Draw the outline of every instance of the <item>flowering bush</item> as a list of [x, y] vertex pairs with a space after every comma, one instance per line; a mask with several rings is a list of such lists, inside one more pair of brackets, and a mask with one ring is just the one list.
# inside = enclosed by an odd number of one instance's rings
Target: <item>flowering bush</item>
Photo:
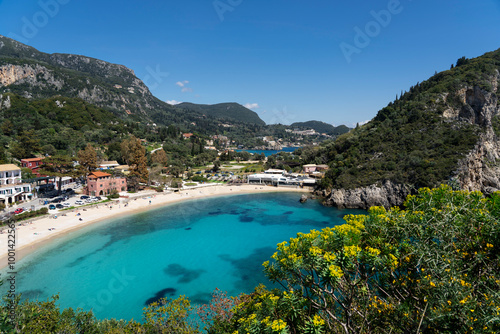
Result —
[[387, 211], [380, 207], [372, 207], [367, 215], [345, 216], [346, 224], [304, 234], [300, 233], [289, 241], [278, 244], [277, 249], [271, 260], [264, 263], [265, 272], [271, 280], [282, 284], [284, 291], [268, 291], [262, 286], [233, 309], [234, 314], [227, 328], [229, 333], [318, 333], [335, 332], [356, 333], [391, 332], [466, 333], [494, 333], [500, 331], [500, 224], [500, 193], [485, 199], [480, 192], [453, 191], [448, 185], [434, 189], [422, 188], [416, 195], [407, 197], [404, 210], [396, 208]]

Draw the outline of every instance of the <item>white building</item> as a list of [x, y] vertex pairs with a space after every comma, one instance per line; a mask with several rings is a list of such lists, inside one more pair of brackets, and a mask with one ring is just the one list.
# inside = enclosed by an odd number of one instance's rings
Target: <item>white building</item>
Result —
[[295, 186], [314, 186], [317, 180], [307, 177], [309, 176], [290, 175], [284, 176], [285, 170], [270, 169], [262, 173], [252, 174], [247, 177], [248, 183], [269, 184], [278, 186], [282, 185]]
[[22, 183], [21, 178], [21, 169], [15, 165], [11, 164], [0, 165], [0, 202], [6, 205], [14, 203], [18, 201], [26, 201], [32, 197], [31, 189], [31, 185], [27, 183]]

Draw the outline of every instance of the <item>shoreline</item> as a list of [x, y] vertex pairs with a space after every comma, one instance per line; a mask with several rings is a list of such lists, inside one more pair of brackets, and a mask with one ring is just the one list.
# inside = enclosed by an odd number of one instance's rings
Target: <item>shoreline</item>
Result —
[[[148, 210], [186, 201], [220, 196], [257, 193], [282, 192], [312, 193], [310, 189], [304, 188], [291, 188], [268, 186], [257, 184], [253, 185], [246, 184], [242, 185], [218, 185], [188, 189], [170, 193], [144, 192], [135, 194], [129, 198], [124, 198], [111, 202], [78, 208], [69, 211], [65, 211], [36, 220], [30, 224], [25, 221], [21, 227], [16, 225], [15, 238], [15, 263], [28, 255], [35, 252], [42, 247], [53, 242], [58, 239], [87, 226], [106, 220], [118, 218], [122, 216], [137, 214]], [[8, 233], [0, 234], [0, 270], [8, 266], [7, 256], [8, 252]], [[54, 215], [57, 215], [57, 219], [53, 219]]]

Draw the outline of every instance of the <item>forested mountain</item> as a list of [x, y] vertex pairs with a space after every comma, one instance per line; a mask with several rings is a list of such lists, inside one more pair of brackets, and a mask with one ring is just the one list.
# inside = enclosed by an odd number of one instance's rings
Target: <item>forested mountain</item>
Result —
[[331, 135], [340, 135], [349, 132], [350, 128], [344, 125], [342, 125], [335, 127], [333, 125], [320, 121], [311, 120], [313, 121], [301, 122], [296, 122], [289, 125], [293, 128], [308, 129], [312, 129], [320, 133], [325, 133]]
[[202, 114], [214, 117], [214, 118], [219, 119], [234, 120], [240, 122], [259, 125], [265, 125], [265, 122], [253, 111], [237, 103], [221, 103], [212, 105], [196, 104], [184, 102], [176, 106], [185, 110], [195, 111]]
[[162, 125], [174, 124], [188, 128], [191, 123], [204, 123], [198, 127], [202, 130], [208, 127], [213, 129], [220, 121], [233, 122], [254, 125], [266, 125], [254, 112], [236, 103], [221, 104], [212, 106], [193, 105], [189, 104], [181, 108], [170, 105], [153, 96], [144, 82], [137, 78], [132, 70], [122, 65], [113, 64], [100, 60], [84, 56], [68, 54], [47, 54], [11, 39], [0, 35], [0, 93], [13, 93], [31, 100], [50, 98], [54, 96], [62, 96], [70, 98], [79, 98], [98, 107], [107, 109], [123, 119], [128, 119], [145, 123], [152, 122]]
[[500, 49], [474, 59], [461, 58], [449, 70], [436, 74], [424, 82], [416, 84], [380, 111], [372, 121], [341, 136], [334, 142], [326, 142], [310, 160], [328, 163], [331, 167], [322, 185], [334, 205], [353, 207], [367, 207], [371, 205], [399, 205], [411, 190], [420, 187], [432, 187], [444, 182], [469, 190], [478, 190], [488, 193], [500, 190], [500, 122], [499, 115]]

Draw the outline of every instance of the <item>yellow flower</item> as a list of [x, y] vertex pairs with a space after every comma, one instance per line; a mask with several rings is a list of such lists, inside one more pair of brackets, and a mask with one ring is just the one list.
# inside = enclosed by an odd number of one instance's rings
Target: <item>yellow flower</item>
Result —
[[309, 253], [313, 256], [317, 256], [322, 254], [323, 250], [318, 247], [314, 246], [310, 248], [309, 249]]
[[280, 319], [278, 320], [274, 320], [272, 324], [271, 323], [271, 327], [274, 332], [279, 332], [283, 330], [286, 327], [286, 323]]
[[379, 249], [373, 248], [368, 246], [365, 248], [368, 253], [371, 256], [375, 256], [373, 257], [380, 255], [380, 253], [381, 253]]
[[343, 276], [343, 272], [340, 267], [339, 267], [335, 265], [330, 265], [329, 268], [330, 276], [334, 277], [335, 278], [341, 278]]
[[361, 249], [359, 246], [354, 245], [352, 246], [344, 246], [344, 251], [347, 256], [353, 257], [357, 256]]
[[329, 262], [333, 262], [336, 258], [336, 256], [332, 253], [326, 252], [323, 257], [325, 261]]
[[313, 321], [313, 325], [316, 327], [320, 327], [324, 325], [325, 323], [323, 319], [318, 315], [314, 315]]

